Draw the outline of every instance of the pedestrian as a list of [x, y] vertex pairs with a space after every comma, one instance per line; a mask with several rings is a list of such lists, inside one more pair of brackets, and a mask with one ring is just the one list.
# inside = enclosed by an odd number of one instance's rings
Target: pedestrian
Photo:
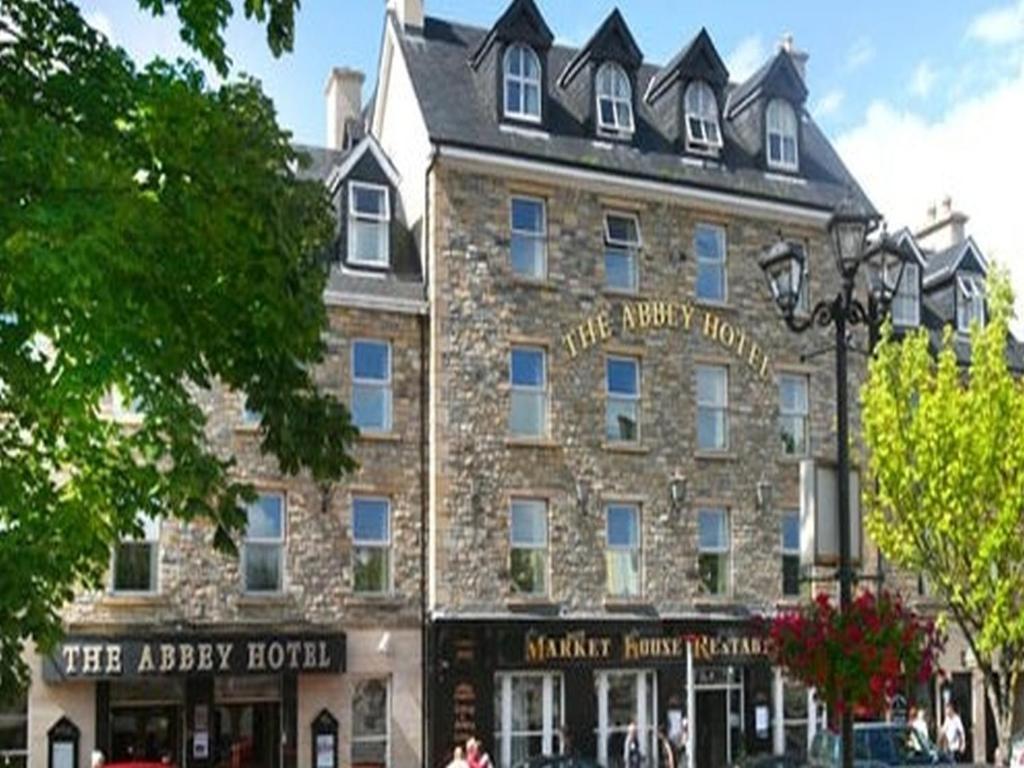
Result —
[[100, 750], [93, 750], [91, 754], [91, 768], [104, 768], [105, 764], [105, 760], [104, 753]]
[[942, 738], [945, 748], [954, 758], [958, 762], [962, 760], [966, 745], [965, 731], [960, 717], [953, 703], [948, 702], [945, 709], [945, 719], [942, 726]]
[[659, 765], [663, 768], [676, 768], [675, 751], [672, 744], [666, 734], [664, 728], [660, 728], [658, 734], [658, 740], [660, 761]]
[[448, 763], [447, 768], [470, 768], [464, 757], [463, 747], [459, 746], [456, 746], [453, 751], [453, 755], [452, 760]]
[[640, 740], [635, 722], [630, 722], [628, 727], [623, 749], [623, 760], [624, 768], [641, 768], [643, 761], [643, 754]]
[[475, 738], [472, 738], [467, 741], [467, 746], [466, 750], [467, 754], [467, 761], [469, 768], [494, 768], [489, 756], [483, 748], [482, 742]]
[[912, 707], [911, 726], [917, 734], [924, 748], [931, 744], [931, 740], [928, 725], [923, 707]]

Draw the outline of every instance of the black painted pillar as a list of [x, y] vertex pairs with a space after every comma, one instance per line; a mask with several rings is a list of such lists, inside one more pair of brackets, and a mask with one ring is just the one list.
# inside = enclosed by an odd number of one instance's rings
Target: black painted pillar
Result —
[[96, 681], [95, 688], [95, 748], [100, 751], [108, 762], [111, 760], [110, 745], [110, 684], [107, 680]]
[[[190, 677], [186, 679], [186, 734], [185, 745], [186, 753], [183, 757], [183, 765], [189, 768], [209, 768], [213, 765], [214, 725], [214, 676], [206, 676]], [[198, 757], [196, 747], [196, 733], [205, 733], [205, 751], [201, 742]]]
[[284, 673], [282, 681], [282, 693], [281, 726], [283, 768], [297, 768], [298, 762], [298, 732], [297, 728], [298, 708], [298, 676], [294, 673]]

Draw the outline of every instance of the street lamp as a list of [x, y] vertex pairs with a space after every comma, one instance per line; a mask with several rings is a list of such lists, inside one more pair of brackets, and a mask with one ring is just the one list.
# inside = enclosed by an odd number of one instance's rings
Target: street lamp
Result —
[[[837, 433], [837, 490], [838, 502], [840, 611], [847, 612], [852, 601], [852, 586], [849, 471], [848, 354], [847, 327], [867, 325], [872, 341], [877, 337], [877, 329], [897, 290], [909, 253], [884, 231], [875, 241], [868, 243], [868, 235], [879, 225], [878, 217], [862, 213], [845, 201], [835, 211], [827, 227], [840, 280], [840, 289], [834, 299], [818, 302], [807, 316], [797, 316], [806, 259], [804, 247], [781, 239], [760, 257], [759, 263], [766, 276], [771, 293], [788, 327], [795, 332], [801, 333], [816, 325], [820, 327], [834, 326], [836, 357]], [[853, 768], [853, 713], [847, 706], [842, 714], [841, 733], [843, 768]], [[862, 264], [866, 266], [868, 277], [868, 303], [866, 308], [854, 295], [855, 279]]]

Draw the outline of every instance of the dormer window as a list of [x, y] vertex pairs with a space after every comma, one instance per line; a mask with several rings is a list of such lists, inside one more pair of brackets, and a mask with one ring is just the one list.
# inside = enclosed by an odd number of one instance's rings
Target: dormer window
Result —
[[723, 146], [719, 125], [718, 105], [713, 91], [707, 82], [698, 79], [688, 86], [685, 96], [685, 109], [687, 148], [692, 151], [707, 153], [716, 153]]
[[632, 99], [632, 87], [628, 76], [620, 65], [609, 62], [602, 65], [598, 71], [596, 81], [597, 114], [599, 132], [622, 135], [631, 135], [634, 130], [634, 123]]
[[770, 168], [791, 171], [798, 171], [798, 124], [795, 112], [791, 104], [781, 99], [774, 99], [769, 103], [766, 111], [767, 155], [767, 163]]
[[904, 265], [903, 272], [892, 302], [892, 320], [894, 325], [905, 327], [917, 327], [920, 322], [920, 311], [919, 300], [920, 284], [919, 265], [911, 263]]
[[529, 46], [516, 44], [508, 48], [504, 60], [504, 117], [513, 119], [540, 122], [541, 118], [541, 66], [538, 56]]
[[971, 275], [959, 275], [956, 280], [957, 284], [956, 310], [957, 318], [957, 330], [965, 333], [969, 331], [971, 324], [976, 322], [980, 325], [984, 325], [985, 319], [985, 302], [983, 284], [979, 277]]
[[375, 267], [387, 267], [389, 263], [389, 237], [390, 211], [388, 191], [386, 186], [354, 181], [349, 183], [348, 260], [350, 264]]

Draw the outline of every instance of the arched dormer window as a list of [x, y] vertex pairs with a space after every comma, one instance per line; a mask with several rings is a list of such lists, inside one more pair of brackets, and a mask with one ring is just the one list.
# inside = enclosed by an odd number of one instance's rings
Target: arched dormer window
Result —
[[522, 44], [516, 44], [509, 47], [504, 56], [504, 117], [537, 122], [541, 121], [541, 96], [542, 92], [541, 81], [542, 70], [538, 56], [530, 47]]
[[597, 117], [599, 131], [617, 134], [632, 134], [634, 130], [632, 87], [628, 76], [621, 66], [612, 62], [605, 62], [598, 71], [596, 81]]
[[770, 168], [793, 171], [798, 170], [798, 124], [795, 112], [791, 104], [781, 99], [773, 99], [768, 105], [766, 112], [766, 135], [767, 163]]
[[687, 149], [700, 152], [716, 152], [723, 146], [719, 123], [718, 105], [713, 91], [707, 82], [695, 79], [687, 88], [685, 95], [685, 108]]

